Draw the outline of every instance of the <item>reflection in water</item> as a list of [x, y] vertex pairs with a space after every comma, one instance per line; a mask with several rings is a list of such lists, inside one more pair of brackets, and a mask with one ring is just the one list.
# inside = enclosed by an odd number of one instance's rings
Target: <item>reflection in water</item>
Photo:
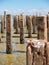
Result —
[[26, 53], [26, 51], [13, 51], [12, 54], [21, 53]]
[[[1, 35], [5, 37], [2, 37], [2, 39], [3, 43], [0, 43], [0, 65], [26, 65], [26, 50], [27, 42], [28, 38], [25, 38], [25, 43], [24, 44], [20, 44], [20, 40], [19, 42], [20, 38], [12, 38], [12, 51], [13, 49], [12, 54], [6, 54], [6, 35], [4, 34]], [[14, 36], [14, 35], [13, 34], [13, 36]], [[15, 36], [16, 36], [16, 35], [15, 34]], [[18, 34], [18, 36], [19, 36], [19, 35]]]
[[[1, 65], [26, 65], [26, 49], [25, 49], [25, 44], [21, 44], [21, 45], [20, 44], [15, 44], [14, 43], [12, 45], [13, 46], [13, 51], [12, 51], [12, 54], [6, 54], [6, 49], [2, 45], [4, 45], [5, 46], [6, 45], [5, 43], [3, 44], [2, 42], [1, 44], [0, 47], [2, 47], [2, 52], [0, 52], [0, 63]], [[1, 48], [0, 49], [1, 49]]]
[[0, 54], [6, 54], [6, 52], [0, 52]]
[[[16, 50], [18, 51], [13, 51], [12, 54], [15, 54], [26, 53], [26, 51], [22, 51]], [[6, 54], [6, 52], [0, 52], [0, 54]]]

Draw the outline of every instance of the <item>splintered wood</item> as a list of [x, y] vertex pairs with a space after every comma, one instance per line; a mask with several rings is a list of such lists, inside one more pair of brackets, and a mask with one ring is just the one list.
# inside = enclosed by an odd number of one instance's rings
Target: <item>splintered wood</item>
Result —
[[[47, 42], [43, 40], [31, 40], [33, 41], [29, 41], [26, 49], [27, 49], [26, 54], [26, 63], [27, 61], [26, 65], [49, 65], [49, 51], [48, 53], [49, 49], [49, 46], [48, 48], [49, 44], [47, 44]], [[48, 49], [48, 50], [47, 51], [47, 49]]]
[[11, 15], [10, 14], [6, 16], [6, 20], [7, 18], [6, 23], [6, 52], [7, 54], [11, 54], [12, 52], [11, 40]]

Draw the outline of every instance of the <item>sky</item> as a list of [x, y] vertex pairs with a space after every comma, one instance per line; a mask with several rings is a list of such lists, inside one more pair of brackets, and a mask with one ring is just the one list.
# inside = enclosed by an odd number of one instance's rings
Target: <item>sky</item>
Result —
[[13, 14], [17, 13], [18, 15], [18, 13], [24, 11], [22, 12], [28, 13], [33, 11], [31, 10], [35, 10], [33, 12], [38, 10], [39, 11], [44, 10], [48, 11], [47, 10], [49, 11], [49, 0], [0, 0], [0, 12], [1, 14], [3, 10], [7, 10], [9, 12]]

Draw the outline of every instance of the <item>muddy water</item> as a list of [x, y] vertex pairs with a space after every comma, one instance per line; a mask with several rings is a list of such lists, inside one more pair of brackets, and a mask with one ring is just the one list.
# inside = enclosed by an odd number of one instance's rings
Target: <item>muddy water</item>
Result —
[[13, 54], [9, 55], [11, 54], [7, 55], [0, 54], [0, 65], [26, 65], [26, 59], [25, 61], [26, 57], [25, 59], [25, 54]]
[[23, 45], [17, 44], [12, 44], [13, 48], [12, 54], [6, 54], [6, 44], [5, 43], [1, 43], [0, 46], [0, 65], [26, 65], [26, 50], [25, 45], [21, 44]]
[[[1, 34], [1, 38], [0, 47], [0, 65], [26, 65], [26, 48], [27, 42], [26, 42], [28, 39], [29, 38], [25, 38], [25, 42], [24, 44], [20, 44], [19, 38], [19, 34], [17, 35], [12, 35], [12, 54], [6, 54], [6, 35], [5, 34]], [[36, 35], [34, 35], [32, 36], [36, 37]], [[26, 34], [26, 36], [27, 36], [27, 35]], [[36, 39], [36, 38], [35, 37], [35, 39]]]

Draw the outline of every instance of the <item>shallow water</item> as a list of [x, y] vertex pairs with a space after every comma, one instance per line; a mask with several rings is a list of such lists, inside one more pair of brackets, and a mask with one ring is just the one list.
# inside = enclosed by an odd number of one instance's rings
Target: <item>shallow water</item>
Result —
[[7, 54], [9, 55], [5, 54], [4, 56], [4, 54], [0, 54], [0, 65], [26, 65], [26, 57], [24, 56], [27, 56], [23, 53], [24, 54]]
[[25, 45], [21, 44], [22, 45], [18, 44], [15, 44], [12, 46], [13, 48], [12, 54], [6, 54], [6, 45], [5, 47], [6, 44], [5, 43], [1, 43], [0, 46], [0, 65], [26, 65], [26, 50]]
[[[19, 36], [21, 35], [17, 34], [18, 35], [14, 34], [12, 36], [12, 44], [11, 42], [12, 46], [12, 54], [6, 54], [6, 35], [4, 34], [0, 34], [1, 36], [0, 49], [0, 65], [26, 65], [26, 52], [27, 40], [31, 39], [29, 38], [25, 38], [25, 40], [24, 44], [20, 44], [20, 40], [19, 42], [20, 38]], [[38, 35], [33, 35], [35, 37]], [[27, 35], [28, 34], [24, 35], [27, 36]], [[37, 39], [36, 37], [35, 39]], [[32, 37], [32, 39], [33, 39], [33, 38]]]

